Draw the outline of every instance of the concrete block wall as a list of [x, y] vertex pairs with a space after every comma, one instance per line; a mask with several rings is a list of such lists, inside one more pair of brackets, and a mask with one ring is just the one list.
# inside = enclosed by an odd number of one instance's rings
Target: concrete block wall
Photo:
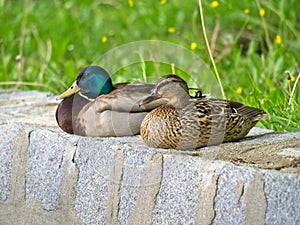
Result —
[[[0, 224], [148, 224], [300, 224], [300, 132], [290, 133], [278, 133], [262, 129], [254, 129], [243, 141], [204, 148], [197, 151], [189, 152], [149, 148], [142, 142], [139, 136], [114, 138], [94, 138], [65, 134], [56, 127], [54, 113], [57, 104], [51, 94], [35, 92], [4, 91], [0, 96]], [[38, 94], [40, 98], [30, 98]]]

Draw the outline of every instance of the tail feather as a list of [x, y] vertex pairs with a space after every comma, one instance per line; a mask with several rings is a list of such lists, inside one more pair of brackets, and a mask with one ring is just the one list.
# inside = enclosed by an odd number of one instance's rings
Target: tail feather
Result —
[[204, 101], [202, 102], [206, 103], [209, 102], [210, 110], [215, 113], [225, 113], [223, 112], [230, 113], [235, 113], [239, 114], [245, 119], [249, 119], [253, 121], [253, 122], [257, 122], [258, 120], [265, 119], [269, 118], [269, 114], [267, 113], [263, 110], [249, 106], [247, 106], [241, 103], [233, 101], [220, 99], [215, 99], [211, 98], [205, 99], [207, 98], [202, 98], [197, 100], [200, 102]]
[[257, 121], [261, 119], [265, 119], [269, 118], [268, 112], [267, 114], [264, 110], [263, 110], [249, 106], [243, 105], [242, 103], [231, 101], [229, 101], [229, 104], [233, 111], [240, 114], [246, 119], [250, 118], [253, 120], [257, 120]]
[[241, 114], [242, 115], [247, 119], [250, 118], [252, 118], [252, 120], [256, 120], [265, 119], [269, 118], [269, 115], [263, 110], [243, 105], [242, 107], [238, 108], [236, 108], [237, 113]]

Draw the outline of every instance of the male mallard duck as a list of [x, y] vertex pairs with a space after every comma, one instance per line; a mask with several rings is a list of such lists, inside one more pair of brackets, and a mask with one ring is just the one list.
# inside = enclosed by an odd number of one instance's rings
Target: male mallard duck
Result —
[[138, 83], [139, 82], [129, 83], [122, 83], [113, 85], [110, 76], [103, 68], [96, 66], [90, 66], [83, 69], [78, 75], [75, 81], [66, 92], [60, 95], [57, 99], [64, 99], [58, 106], [56, 113], [56, 119], [61, 129], [68, 133], [89, 136], [125, 136], [138, 134], [140, 129], [140, 124], [149, 111], [163, 103], [163, 101], [157, 101], [140, 109], [138, 103], [147, 96], [150, 91], [154, 88], [154, 84]]
[[268, 114], [262, 110], [244, 105], [237, 102], [226, 100], [209, 98], [201, 95], [197, 97], [191, 98], [188, 93], [188, 87], [185, 81], [176, 75], [171, 74], [160, 78], [155, 87], [149, 96], [139, 103], [144, 106], [157, 99], [165, 99], [169, 102], [152, 110], [144, 119], [141, 125], [141, 136], [144, 142], [150, 147], [165, 148], [172, 148], [184, 150], [189, 150], [209, 145], [217, 144], [222, 142], [235, 141], [243, 138], [256, 123], [260, 120], [268, 117]]

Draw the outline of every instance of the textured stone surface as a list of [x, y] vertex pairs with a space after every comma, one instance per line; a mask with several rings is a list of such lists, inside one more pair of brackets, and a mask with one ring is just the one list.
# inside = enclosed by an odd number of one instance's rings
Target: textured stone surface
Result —
[[0, 200], [3, 201], [7, 200], [11, 187], [10, 182], [11, 184], [11, 173], [13, 161], [14, 147], [14, 140], [19, 132], [20, 132], [20, 128], [18, 126], [14, 125], [9, 125], [11, 126], [0, 126], [0, 133], [3, 134], [0, 143], [0, 150], [1, 148], [0, 155]]
[[120, 146], [118, 141], [115, 142], [101, 139], [94, 140], [91, 138], [85, 138], [79, 140], [74, 160], [79, 170], [78, 181], [76, 187], [76, 196], [75, 207], [77, 214], [82, 221], [88, 224], [104, 224], [106, 220], [106, 207], [108, 199], [108, 192], [110, 181], [114, 177], [109, 177], [114, 165], [114, 157], [116, 149]]
[[249, 185], [250, 180], [253, 178], [255, 171], [254, 169], [244, 168], [236, 168], [231, 165], [226, 165], [221, 171], [219, 175], [218, 184], [218, 189], [217, 194], [215, 198], [215, 203], [216, 215], [214, 221], [217, 224], [244, 224], [246, 207], [244, 196], [245, 187]]
[[40, 130], [34, 130], [29, 133], [30, 137], [30, 143], [28, 147], [28, 159], [27, 163], [26, 184], [26, 201], [28, 202], [33, 199], [38, 199], [46, 210], [53, 210], [58, 208], [58, 200], [59, 190], [64, 169], [64, 159], [63, 161], [65, 139], [62, 134], [49, 132], [44, 132]]
[[[299, 154], [300, 144], [300, 132], [290, 133], [278, 133], [262, 129], [253, 129], [245, 139], [235, 143], [229, 143], [188, 152], [148, 148], [141, 140], [139, 136], [114, 138], [94, 138], [65, 134], [57, 128], [54, 116], [56, 105], [54, 96], [38, 92], [29, 92], [1, 91], [0, 99], [0, 224], [115, 224], [300, 224], [300, 158]], [[38, 99], [33, 98], [38, 95]]]
[[300, 224], [300, 189], [299, 191], [300, 183], [300, 178], [299, 174], [293, 174], [279, 173], [275, 171], [268, 171], [265, 176], [264, 190], [266, 194], [267, 208], [265, 217], [269, 224]]
[[6, 90], [0, 90], [0, 122], [11, 123], [16, 123], [29, 124], [33, 126], [39, 127], [44, 126], [46, 127], [57, 128], [55, 117], [55, 109], [57, 105], [57, 101], [55, 100], [55, 96], [49, 93], [40, 92], [36, 91], [28, 91]]

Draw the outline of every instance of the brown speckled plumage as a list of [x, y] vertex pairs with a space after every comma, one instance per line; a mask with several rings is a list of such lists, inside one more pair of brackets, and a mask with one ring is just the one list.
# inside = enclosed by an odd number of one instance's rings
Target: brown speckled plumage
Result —
[[214, 145], [219, 143], [238, 140], [244, 137], [257, 122], [261, 119], [267, 118], [269, 115], [262, 110], [244, 105], [240, 103], [226, 100], [209, 98], [205, 97], [192, 98], [188, 95], [185, 81], [175, 75], [168, 75], [160, 79], [150, 96], [145, 99], [140, 105], [148, 104], [152, 99], [163, 98], [169, 99], [169, 103], [158, 107], [151, 111], [144, 119], [141, 125], [141, 134], [142, 138], [147, 145], [151, 147], [164, 148], [172, 148], [184, 150], [190, 150], [209, 145]]

